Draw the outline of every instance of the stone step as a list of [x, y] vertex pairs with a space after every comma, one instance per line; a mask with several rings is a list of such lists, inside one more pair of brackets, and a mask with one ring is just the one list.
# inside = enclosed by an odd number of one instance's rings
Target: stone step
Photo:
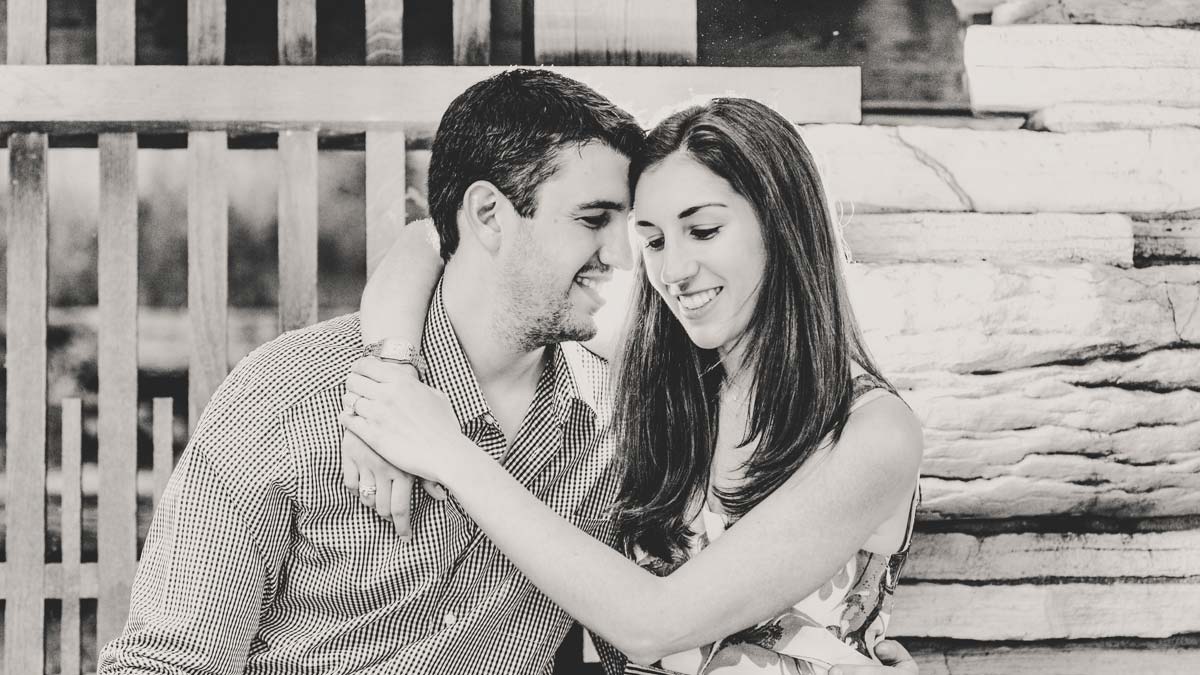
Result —
[[1064, 214], [1060, 213], [1000, 214], [923, 212], [925, 213], [858, 214], [849, 218], [844, 227], [844, 236], [853, 260], [866, 263], [987, 261], [998, 262], [1091, 262], [1131, 267], [1133, 250], [1132, 222], [1128, 216], [1117, 214]]
[[964, 61], [972, 109], [981, 112], [1029, 112], [1060, 103], [1098, 102], [1109, 103], [1154, 103], [1182, 106], [1200, 106], [1200, 31], [1153, 27], [1020, 25], [1016, 26], [969, 26], [964, 43]]
[[1176, 27], [1200, 27], [1200, 4], [1194, 0], [1009, 0], [991, 8], [991, 25], [1027, 24], [1099, 24]]
[[846, 214], [897, 211], [939, 211], [1107, 213], [1170, 212], [1200, 209], [1200, 129], [1174, 128], [1071, 134], [1051, 134], [1020, 130], [996, 131], [918, 127], [888, 127], [833, 124], [802, 126], [802, 135], [814, 153], [831, 196]]
[[1190, 127], [1200, 127], [1200, 107], [1191, 108], [1132, 103], [1128, 104], [1090, 104], [1065, 103], [1054, 105], [1036, 112], [1026, 120], [1025, 128], [1032, 130], [1073, 133], [1127, 129], [1146, 129], [1181, 126]]

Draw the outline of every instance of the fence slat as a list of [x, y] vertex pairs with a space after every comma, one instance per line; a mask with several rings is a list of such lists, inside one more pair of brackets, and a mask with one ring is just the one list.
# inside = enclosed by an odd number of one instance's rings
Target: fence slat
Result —
[[398, 65], [403, 63], [403, 10], [404, 0], [365, 0], [366, 60], [367, 65]]
[[62, 564], [62, 577], [60, 639], [61, 667], [60, 672], [64, 675], [80, 675], [80, 632], [81, 540], [81, 464], [82, 410], [80, 398], [68, 398], [62, 402], [61, 538]]
[[7, 280], [8, 285], [6, 365], [7, 371], [7, 497], [6, 501], [8, 574], [4, 584], [10, 588], [5, 611], [5, 667], [10, 674], [42, 672], [44, 608], [43, 604], [46, 464], [45, 451], [47, 336], [48, 242], [47, 138], [43, 133], [12, 134], [8, 140], [10, 168], [10, 193], [8, 223]]
[[656, 2], [630, 3], [630, 12], [627, 22], [628, 32], [627, 47], [630, 65], [687, 65], [696, 63], [698, 51], [697, 16], [697, 0], [660, 0]]
[[100, 487], [98, 503], [98, 561], [102, 583], [97, 613], [97, 637], [102, 644], [118, 635], [125, 622], [136, 560], [136, 497], [135, 493], [137, 432], [137, 339], [138, 255], [137, 134], [102, 134], [99, 139], [100, 171], [100, 205], [98, 278], [99, 322], [98, 332], [99, 420], [98, 432]]
[[454, 64], [459, 65], [486, 65], [490, 63], [491, 40], [491, 0], [453, 0], [453, 36]]
[[576, 0], [539, 0], [534, 5], [533, 29], [535, 63], [549, 65], [573, 65], [576, 61]]
[[188, 13], [187, 17], [188, 33], [188, 65], [220, 65], [224, 63], [225, 51], [226, 0], [188, 0]]
[[191, 132], [189, 136], [188, 156], [189, 170], [188, 207], [188, 310], [191, 329], [188, 400], [189, 414], [189, 434], [194, 428], [206, 404], [227, 373], [228, 367], [227, 342], [228, 252], [228, 194], [225, 169], [227, 149], [227, 135], [220, 132]]
[[11, 65], [39, 65], [47, 63], [47, 0], [7, 0], [7, 63]]
[[174, 459], [173, 446], [173, 424], [174, 420], [173, 407], [174, 402], [172, 397], [157, 397], [153, 399], [152, 418], [153, 474], [153, 489], [152, 498], [155, 508], [163, 494], [172, 472]]
[[366, 201], [367, 255], [368, 275], [374, 271], [376, 265], [396, 237], [400, 228], [405, 224], [405, 185], [406, 138], [403, 132], [369, 132], [366, 136]]
[[99, 0], [96, 4], [96, 32], [97, 64], [134, 65], [136, 58], [136, 0]]
[[278, 46], [279, 64], [284, 65], [311, 65], [315, 63], [316, 49], [316, 0], [280, 0], [278, 6]]
[[605, 0], [600, 2], [577, 2], [575, 12], [575, 27], [574, 64], [592, 66], [625, 63], [626, 26], [624, 21], [627, 5], [623, 0]]
[[317, 287], [318, 205], [317, 199], [318, 165], [317, 132], [288, 130], [280, 133], [278, 139], [279, 182], [278, 187], [278, 221], [279, 317], [281, 330], [286, 331], [314, 323], [317, 319], [318, 303]]

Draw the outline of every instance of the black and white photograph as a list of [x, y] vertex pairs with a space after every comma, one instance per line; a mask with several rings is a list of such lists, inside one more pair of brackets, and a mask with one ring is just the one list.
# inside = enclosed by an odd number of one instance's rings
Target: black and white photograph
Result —
[[1193, 675], [1200, 672], [1200, 0], [0, 0], [0, 401], [0, 675]]

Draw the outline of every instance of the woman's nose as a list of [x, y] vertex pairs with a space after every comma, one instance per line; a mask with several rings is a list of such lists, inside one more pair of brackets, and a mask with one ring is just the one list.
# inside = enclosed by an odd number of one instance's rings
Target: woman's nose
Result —
[[679, 285], [694, 277], [698, 272], [699, 266], [694, 256], [684, 247], [666, 247], [663, 253], [663, 265], [660, 273], [662, 282], [667, 285]]

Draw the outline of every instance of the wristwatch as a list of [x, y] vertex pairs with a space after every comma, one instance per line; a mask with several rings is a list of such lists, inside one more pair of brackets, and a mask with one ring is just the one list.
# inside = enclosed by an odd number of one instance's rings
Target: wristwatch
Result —
[[419, 380], [425, 382], [427, 371], [426, 364], [417, 347], [411, 343], [398, 338], [386, 338], [370, 344], [365, 347], [365, 354], [387, 362], [410, 365], [416, 370]]

